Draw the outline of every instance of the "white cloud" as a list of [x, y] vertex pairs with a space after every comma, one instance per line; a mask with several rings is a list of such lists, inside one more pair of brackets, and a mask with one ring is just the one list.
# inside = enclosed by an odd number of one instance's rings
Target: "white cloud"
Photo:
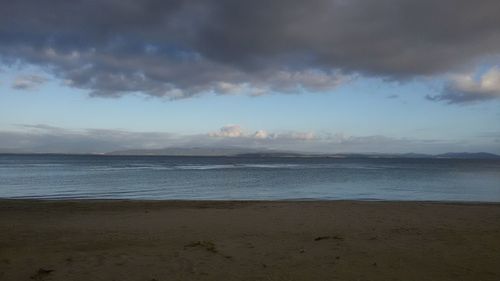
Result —
[[265, 139], [269, 137], [269, 134], [264, 130], [259, 130], [255, 132], [252, 137], [258, 139]]
[[222, 138], [240, 138], [244, 139], [265, 140], [288, 140], [307, 141], [316, 139], [315, 133], [311, 132], [288, 132], [274, 133], [270, 133], [264, 130], [258, 130], [255, 132], [250, 134], [245, 132], [240, 125], [228, 125], [223, 127], [219, 131], [210, 133], [207, 135], [211, 137]]
[[217, 132], [209, 133], [209, 136], [214, 137], [228, 137], [230, 138], [243, 137], [244, 135], [242, 128], [238, 125], [228, 125], [223, 127]]
[[498, 66], [492, 68], [481, 76], [479, 79], [474, 79], [473, 75], [464, 75], [455, 77], [452, 81], [454, 88], [459, 91], [471, 94], [498, 96], [500, 97], [500, 69]]
[[449, 103], [464, 103], [483, 100], [488, 100], [500, 98], [500, 66], [496, 66], [491, 68], [483, 74], [479, 76], [472, 74], [467, 74], [455, 75], [451, 77], [443, 92], [439, 95], [431, 97], [429, 95], [427, 99], [445, 101]]
[[315, 134], [312, 132], [293, 132], [291, 133], [280, 136], [285, 137], [286, 137], [291, 139], [307, 141], [308, 140], [312, 140], [316, 139]]

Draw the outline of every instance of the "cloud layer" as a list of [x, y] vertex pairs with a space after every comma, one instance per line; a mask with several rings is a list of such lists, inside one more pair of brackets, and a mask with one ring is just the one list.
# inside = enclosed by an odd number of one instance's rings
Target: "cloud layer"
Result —
[[401, 79], [438, 74], [456, 70], [489, 56], [500, 55], [500, 2], [495, 0], [441, 0], [382, 0], [378, 1], [360, 0], [293, 0], [286, 3], [276, 0], [237, 1], [227, 0], [119, 0], [80, 0], [72, 1], [52, 0], [44, 1], [28, 0], [2, 1], [0, 15], [0, 56], [6, 64], [21, 62], [41, 66], [74, 87], [87, 89], [95, 96], [117, 96], [132, 92], [171, 98], [183, 98], [210, 92], [221, 94], [244, 93], [251, 95], [259, 95], [270, 92], [296, 93], [304, 90], [315, 91], [331, 90], [349, 79], [354, 74]]
[[230, 125], [222, 127], [219, 131], [205, 134], [187, 135], [180, 135], [162, 132], [133, 132], [121, 130], [93, 129], [72, 130], [41, 124], [37, 125], [18, 125], [15, 131], [0, 131], [0, 152], [89, 153], [102, 153], [120, 150], [141, 149], [186, 148], [210, 148], [291, 151], [319, 153], [360, 152], [400, 153], [408, 152], [439, 153], [453, 151], [489, 151], [495, 153], [500, 153], [498, 145], [498, 133], [489, 133], [484, 136], [484, 142], [476, 146], [456, 141], [395, 138], [377, 135], [371, 136], [350, 136], [339, 133], [335, 134], [316, 134], [312, 132], [268, 132], [261, 130], [254, 132], [247, 132], [237, 125]]

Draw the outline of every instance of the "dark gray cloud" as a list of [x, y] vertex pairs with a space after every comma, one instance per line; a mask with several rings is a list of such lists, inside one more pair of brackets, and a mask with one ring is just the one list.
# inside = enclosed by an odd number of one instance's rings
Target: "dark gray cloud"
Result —
[[287, 92], [299, 92], [303, 90], [321, 91], [334, 88], [354, 74], [400, 79], [438, 74], [459, 69], [486, 57], [500, 55], [500, 2], [496, 0], [444, 0], [440, 1], [424, 0], [313, 0], [309, 1], [295, 0], [285, 2], [274, 0], [239, 1], [227, 0], [84, 0], [67, 1], [59, 0], [20, 0], [12, 1], [0, 0], [0, 55], [6, 63], [24, 62], [44, 67], [74, 87], [88, 89], [92, 95], [113, 96], [139, 91], [150, 95], [182, 98], [209, 92], [224, 94], [238, 92], [257, 95], [272, 91]]

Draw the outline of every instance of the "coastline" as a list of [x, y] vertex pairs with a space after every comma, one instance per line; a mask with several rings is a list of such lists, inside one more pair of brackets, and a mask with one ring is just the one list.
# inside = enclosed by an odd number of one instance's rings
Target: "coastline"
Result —
[[0, 280], [166, 280], [439, 280], [500, 280], [500, 203], [415, 201], [228, 201], [52, 200], [0, 199]]

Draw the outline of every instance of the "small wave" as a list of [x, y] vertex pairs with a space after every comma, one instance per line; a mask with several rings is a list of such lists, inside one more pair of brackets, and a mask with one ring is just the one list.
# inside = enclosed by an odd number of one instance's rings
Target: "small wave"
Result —
[[184, 170], [202, 170], [221, 169], [229, 169], [236, 168], [239, 166], [237, 165], [231, 165], [233, 164], [228, 165], [224, 165], [220, 164], [221, 165], [186, 165], [174, 166], [175, 169]]
[[67, 164], [57, 163], [31, 163], [15, 164], [10, 163], [6, 164], [1, 164], [0, 166], [3, 168], [21, 168], [40, 167], [60, 167], [67, 166]]
[[311, 165], [286, 164], [220, 164], [218, 165], [185, 165], [175, 166], [174, 169], [187, 170], [201, 170], [224, 169], [243, 169], [247, 168], [262, 169], [283, 169], [302, 168], [306, 168]]
[[311, 165], [290, 164], [289, 164], [246, 164], [242, 165], [242, 166], [250, 168], [266, 168], [273, 169], [300, 168], [306, 168]]
[[100, 167], [94, 167], [90, 168], [90, 170], [95, 171], [115, 171], [134, 170], [172, 170], [176, 168], [169, 166], [121, 166], [115, 167], [111, 166], [102, 166]]

